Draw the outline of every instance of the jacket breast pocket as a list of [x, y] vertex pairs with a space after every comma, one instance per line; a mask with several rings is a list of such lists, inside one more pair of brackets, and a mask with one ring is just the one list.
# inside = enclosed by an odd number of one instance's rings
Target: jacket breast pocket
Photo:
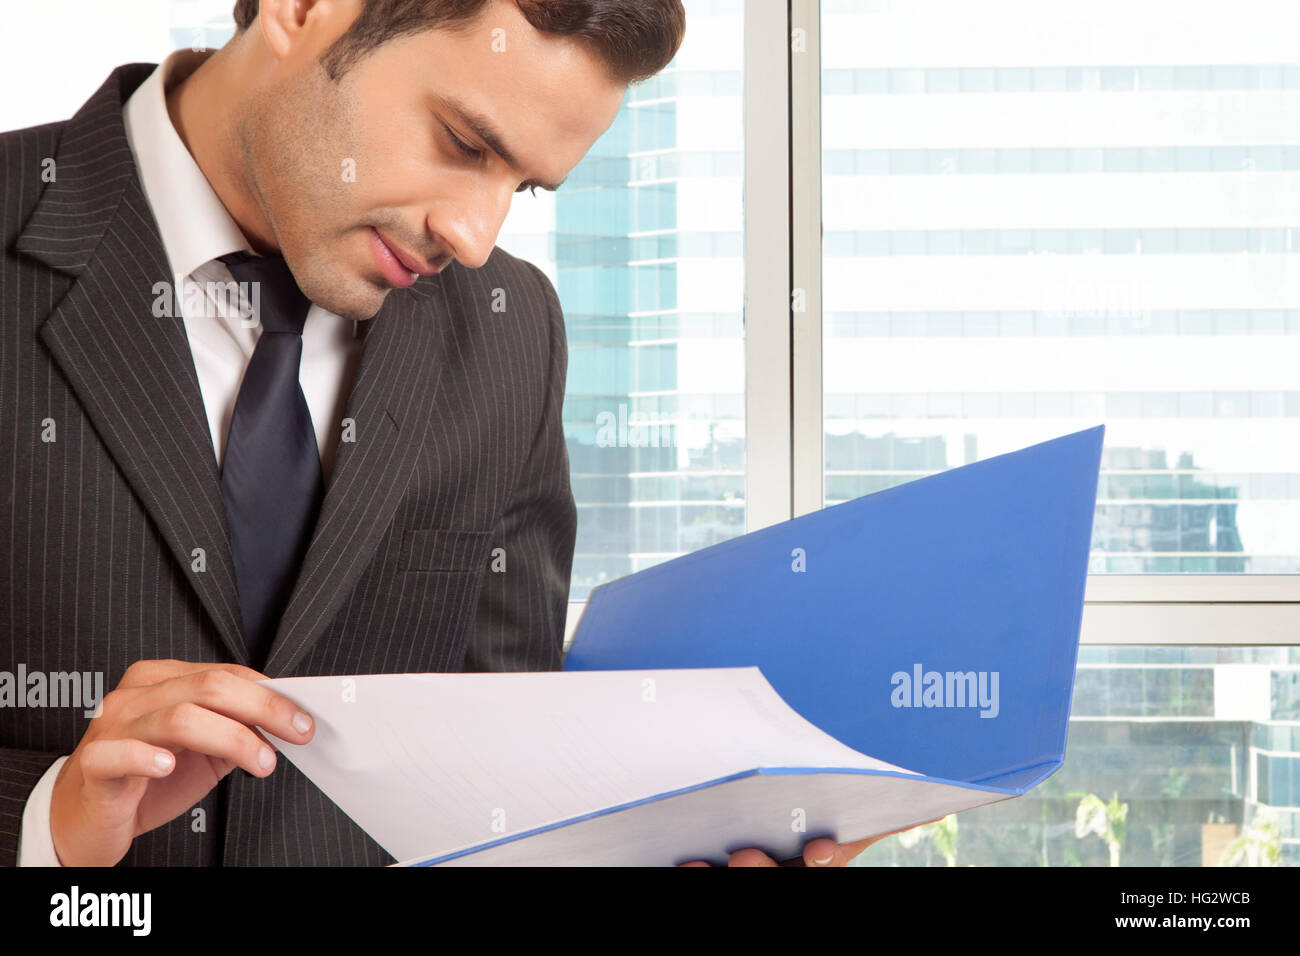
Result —
[[405, 571], [425, 571], [458, 572], [476, 571], [483, 567], [487, 557], [490, 532], [446, 529], [408, 529], [403, 536], [399, 567]]

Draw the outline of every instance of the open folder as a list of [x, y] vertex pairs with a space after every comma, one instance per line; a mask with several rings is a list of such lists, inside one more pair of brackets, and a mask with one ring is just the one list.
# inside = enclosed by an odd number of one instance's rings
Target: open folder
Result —
[[416, 865], [670, 865], [700, 858], [721, 863], [736, 849], [755, 846], [777, 859], [796, 857], [818, 835], [848, 842], [1023, 794], [1058, 769], [1064, 758], [1104, 430], [1100, 426], [920, 479], [738, 537], [598, 587], [591, 594], [561, 672], [285, 678], [267, 684], [314, 714], [317, 734], [305, 747], [276, 741], [280, 750], [397, 860]]

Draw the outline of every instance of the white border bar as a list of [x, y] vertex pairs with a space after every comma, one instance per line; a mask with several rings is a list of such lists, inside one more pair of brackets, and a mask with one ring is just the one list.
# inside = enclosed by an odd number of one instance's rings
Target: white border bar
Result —
[[1296, 604], [1085, 604], [1080, 642], [1086, 645], [1207, 645], [1223, 646], [1294, 645], [1300, 642], [1300, 605]]
[[744, 204], [746, 407], [745, 439], [746, 451], [746, 531], [753, 531], [791, 518], [792, 451], [790, 433], [791, 417], [789, 95], [788, 77], [789, 17], [786, 0], [753, 0], [744, 4], [744, 135], [745, 157]]
[[1085, 599], [1086, 603], [1198, 603], [1202, 604], [1247, 603], [1300, 604], [1300, 575], [1200, 574], [1093, 574], [1088, 577]]
[[823, 350], [822, 269], [822, 191], [820, 11], [820, 0], [791, 0], [791, 71], [790, 75], [792, 130], [791, 151], [793, 285], [792, 294], [792, 378], [793, 514], [797, 516], [823, 509], [825, 480], [822, 358]]

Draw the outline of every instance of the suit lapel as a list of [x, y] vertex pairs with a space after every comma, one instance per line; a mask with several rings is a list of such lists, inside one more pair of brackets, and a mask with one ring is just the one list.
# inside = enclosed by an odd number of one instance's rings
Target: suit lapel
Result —
[[49, 184], [14, 248], [74, 278], [68, 293], [39, 326], [39, 335], [75, 393], [85, 413], [195, 591], [228, 653], [236, 662], [248, 663], [218, 472], [205, 411], [178, 302], [166, 292], [174, 283], [153, 214], [143, 193], [122, 122], [122, 104], [155, 67], [148, 63], [119, 67], [66, 125], [55, 161], [56, 180]]
[[410, 481], [433, 413], [434, 397], [442, 365], [443, 337], [449, 310], [441, 275], [421, 280], [420, 287], [391, 291], [371, 323], [344, 417], [352, 421], [355, 440], [340, 442], [312, 540], [263, 670], [270, 677], [285, 676], [321, 636], [371, 560], [392, 519]]
[[[234, 661], [249, 665], [218, 469], [208, 423], [178, 302], [171, 316], [154, 314], [160, 291], [174, 282], [156, 223], [141, 187], [122, 121], [123, 103], [155, 67], [150, 63], [120, 66], [67, 124], [56, 159], [56, 174], [16, 243], [16, 250], [74, 278], [69, 291], [38, 331], [108, 451], [158, 530]], [[355, 440], [340, 443], [310, 547], [263, 669], [271, 677], [283, 675], [312, 648], [355, 585], [392, 521], [420, 453], [440, 372], [443, 332], [450, 313], [442, 277], [429, 277], [409, 289], [391, 291], [369, 329], [347, 405]]]

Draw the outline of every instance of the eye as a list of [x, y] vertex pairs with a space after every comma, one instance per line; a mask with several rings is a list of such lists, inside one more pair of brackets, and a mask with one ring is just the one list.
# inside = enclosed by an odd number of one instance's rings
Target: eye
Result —
[[536, 185], [525, 184], [521, 184], [516, 190], [516, 194], [526, 190], [530, 191], [531, 195], [536, 196]]
[[444, 128], [457, 151], [470, 158], [475, 158], [481, 155], [482, 151], [471, 146], [465, 143], [453, 133], [451, 129], [444, 124]]

